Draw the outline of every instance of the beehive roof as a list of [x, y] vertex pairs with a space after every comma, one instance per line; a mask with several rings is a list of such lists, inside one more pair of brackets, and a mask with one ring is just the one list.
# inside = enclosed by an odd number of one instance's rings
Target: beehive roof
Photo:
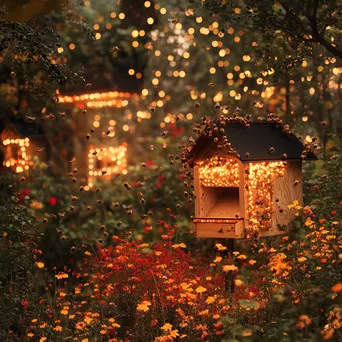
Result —
[[[227, 123], [224, 127], [225, 133], [231, 145], [239, 155], [242, 162], [280, 160], [284, 160], [284, 154], [286, 154], [286, 160], [301, 160], [301, 157], [304, 147], [300, 140], [292, 133], [288, 134], [283, 131], [282, 127], [264, 121], [262, 122], [255, 122], [246, 128], [245, 125], [238, 123]], [[200, 137], [196, 142], [196, 144], [190, 152], [193, 158], [204, 148], [208, 148], [209, 143], [214, 149], [215, 145], [212, 138], [204, 137]], [[306, 160], [317, 160], [317, 157], [310, 151], [306, 153]], [[274, 150], [274, 152], [270, 152], [271, 146]]]

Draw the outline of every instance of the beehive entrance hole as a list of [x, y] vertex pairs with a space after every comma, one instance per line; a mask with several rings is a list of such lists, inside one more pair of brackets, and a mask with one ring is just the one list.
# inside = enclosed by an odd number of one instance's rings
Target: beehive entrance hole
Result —
[[210, 199], [207, 201], [208, 207], [208, 211], [205, 217], [210, 218], [233, 218], [240, 217], [240, 210], [239, 187], [205, 187], [203, 193], [205, 198]]

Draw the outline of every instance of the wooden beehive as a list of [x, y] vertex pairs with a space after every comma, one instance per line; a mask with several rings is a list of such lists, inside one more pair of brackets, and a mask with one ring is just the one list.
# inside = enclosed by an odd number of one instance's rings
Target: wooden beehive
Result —
[[302, 205], [302, 159], [314, 160], [318, 158], [310, 151], [304, 151], [304, 147], [294, 134], [284, 132], [282, 127], [266, 122], [253, 123], [247, 126], [242, 123], [225, 123], [223, 137], [229, 142], [223, 147], [217, 148], [220, 143], [213, 133], [198, 139], [191, 150], [189, 163], [194, 169], [195, 211], [194, 223], [196, 236], [200, 238], [222, 238], [235, 239], [253, 236], [271, 236], [285, 233], [296, 212], [288, 208], [289, 204], [295, 201]]

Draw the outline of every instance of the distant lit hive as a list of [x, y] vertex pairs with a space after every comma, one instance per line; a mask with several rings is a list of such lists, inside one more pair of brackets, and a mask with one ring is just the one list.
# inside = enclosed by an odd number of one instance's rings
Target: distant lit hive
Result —
[[96, 177], [101, 177], [110, 176], [114, 174], [120, 173], [127, 174], [127, 161], [126, 157], [127, 147], [127, 143], [116, 147], [91, 148], [88, 155], [89, 161], [89, 177], [88, 186], [91, 187], [94, 185], [94, 181]]
[[31, 165], [30, 158], [27, 153], [27, 148], [31, 145], [28, 137], [23, 139], [7, 139], [3, 141], [4, 146], [6, 146], [6, 160], [4, 160], [3, 165], [7, 167], [12, 168], [15, 172], [20, 173], [24, 171], [29, 169], [30, 165]]

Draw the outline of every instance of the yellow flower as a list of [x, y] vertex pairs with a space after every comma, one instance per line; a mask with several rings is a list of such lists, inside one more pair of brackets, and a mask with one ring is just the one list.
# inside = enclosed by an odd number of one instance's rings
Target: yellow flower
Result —
[[235, 265], [224, 265], [223, 267], [223, 271], [225, 272], [234, 271], [238, 269]]
[[209, 314], [209, 310], [207, 309], [204, 310], [200, 312], [199, 311], [199, 315], [204, 316]]
[[84, 320], [85, 323], [90, 324], [93, 320], [93, 318], [92, 318], [88, 316], [89, 317], [85, 317]]
[[47, 323], [43, 322], [39, 327], [40, 329], [44, 329], [47, 325]]
[[39, 341], [39, 342], [43, 342], [47, 340], [47, 338], [45, 337], [41, 337]]
[[104, 329], [103, 328], [100, 332], [101, 335], [105, 335], [107, 332], [108, 331]]
[[314, 221], [313, 221], [309, 218], [307, 218], [305, 222], [305, 225], [309, 227], [311, 227], [314, 223]]
[[215, 297], [211, 296], [209, 296], [206, 301], [206, 304], [211, 304], [215, 302]]
[[165, 331], [163, 332], [171, 331], [172, 329], [172, 325], [168, 323], [165, 323], [161, 328], [161, 330]]
[[64, 329], [60, 326], [58, 324], [54, 329], [55, 331], [60, 332]]
[[176, 244], [172, 245], [172, 248], [176, 249], [179, 248], [186, 248], [187, 246], [183, 243], [179, 243], [181, 244]]
[[207, 291], [207, 289], [201, 286], [200, 286], [196, 288], [196, 292], [199, 293], [203, 293]]
[[143, 301], [143, 302], [137, 305], [137, 311], [142, 311], [146, 312], [149, 311], [149, 307], [151, 304], [151, 302], [147, 301]]
[[68, 278], [68, 274], [67, 273], [59, 272], [55, 277], [58, 279], [64, 279]]
[[239, 279], [237, 279], [234, 281], [236, 286], [239, 287], [244, 283]]
[[251, 265], [254, 265], [256, 262], [256, 260], [249, 260], [249, 262], [247, 262]]
[[215, 246], [219, 251], [223, 251], [227, 249], [227, 247], [226, 247], [221, 244], [216, 244]]
[[303, 262], [307, 260], [307, 258], [303, 256], [301, 257], [299, 257], [298, 260], [299, 262]]
[[237, 257], [237, 258], [243, 260], [248, 258], [244, 255], [242, 254]]
[[44, 263], [42, 262], [36, 262], [36, 266], [39, 268], [44, 268]]
[[218, 256], [217, 256], [213, 262], [216, 263], [218, 263], [222, 261], [222, 257]]
[[34, 334], [32, 333], [28, 333], [27, 336], [30, 337], [34, 337]]
[[32, 319], [31, 322], [33, 323], [35, 323], [39, 320], [35, 319]]
[[87, 250], [84, 254], [88, 256], [90, 256], [92, 254], [88, 251]]
[[82, 342], [89, 342], [88, 338], [84, 338], [86, 339], [82, 339]]
[[65, 297], [66, 295], [66, 293], [64, 292], [60, 292], [59, 296], [61, 297]]
[[63, 315], [67, 315], [68, 314], [68, 310], [66, 309], [64, 309], [59, 312]]

